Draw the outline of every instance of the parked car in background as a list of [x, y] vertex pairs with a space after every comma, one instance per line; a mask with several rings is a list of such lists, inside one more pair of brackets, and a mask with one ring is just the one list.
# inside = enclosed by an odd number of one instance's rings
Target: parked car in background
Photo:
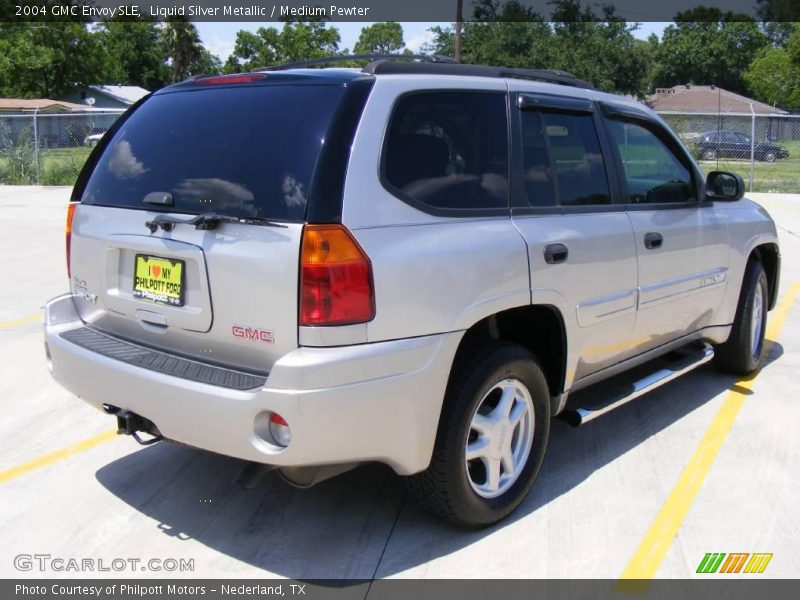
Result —
[[100, 141], [107, 131], [103, 129], [93, 129], [84, 139], [84, 145], [92, 148], [96, 146]]
[[788, 157], [790, 153], [785, 147], [768, 142], [757, 142], [753, 149], [750, 136], [735, 131], [722, 130], [718, 131], [709, 131], [701, 134], [695, 142], [699, 158], [703, 160], [714, 160], [721, 158], [749, 159], [752, 151], [755, 160], [770, 162]]

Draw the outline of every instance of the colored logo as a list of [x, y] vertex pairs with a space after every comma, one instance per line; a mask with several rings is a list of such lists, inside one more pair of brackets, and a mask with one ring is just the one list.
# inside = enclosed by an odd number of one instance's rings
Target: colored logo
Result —
[[231, 328], [232, 336], [248, 340], [254, 340], [272, 344], [274, 341], [273, 331], [264, 329], [247, 327], [236, 325]]
[[704, 557], [697, 568], [696, 572], [705, 574], [724, 573], [742, 573], [759, 574], [764, 572], [773, 556], [773, 553], [706, 553]]

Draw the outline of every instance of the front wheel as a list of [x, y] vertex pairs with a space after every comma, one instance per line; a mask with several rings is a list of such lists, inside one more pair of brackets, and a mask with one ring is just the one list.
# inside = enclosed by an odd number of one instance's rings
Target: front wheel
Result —
[[768, 284], [766, 274], [760, 262], [753, 260], [748, 263], [745, 273], [736, 314], [728, 340], [715, 348], [715, 366], [722, 372], [740, 375], [748, 375], [756, 371], [762, 364], [764, 357], [764, 340], [766, 328], [768, 305]]
[[424, 509], [458, 526], [476, 528], [491, 525], [511, 513], [525, 498], [538, 473], [545, 453], [550, 423], [550, 408], [548, 387], [541, 368], [533, 355], [519, 345], [494, 341], [490, 346], [476, 346], [458, 360], [448, 386], [431, 463], [426, 471], [408, 478], [407, 482], [410, 493]]

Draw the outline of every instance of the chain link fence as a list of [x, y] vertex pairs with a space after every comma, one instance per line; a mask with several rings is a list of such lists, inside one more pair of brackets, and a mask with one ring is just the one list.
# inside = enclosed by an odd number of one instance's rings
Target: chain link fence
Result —
[[[800, 115], [768, 115], [733, 113], [689, 113], [661, 112], [662, 116], [693, 154], [704, 171], [721, 170], [737, 172], [743, 177], [750, 191], [800, 193]], [[0, 114], [0, 184], [27, 185], [73, 185], [91, 149], [124, 111], [120, 110], [93, 110], [84, 112]]]
[[84, 112], [48, 113], [0, 114], [0, 184], [25, 185], [73, 185], [91, 149], [125, 110], [93, 110]]
[[721, 170], [735, 172], [742, 176], [750, 192], [777, 192], [800, 193], [800, 115], [772, 115], [740, 113], [693, 113], [659, 112], [660, 116], [665, 120], [693, 154], [703, 171]]

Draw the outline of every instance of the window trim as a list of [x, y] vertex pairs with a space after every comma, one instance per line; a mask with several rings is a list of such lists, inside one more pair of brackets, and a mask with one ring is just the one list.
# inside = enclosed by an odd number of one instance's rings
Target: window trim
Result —
[[[512, 167], [511, 196], [512, 216], [621, 212], [625, 210], [621, 195], [617, 166], [611, 154], [612, 148], [595, 102], [581, 99], [580, 103], [570, 102], [576, 98], [548, 94], [537, 94], [529, 92], [517, 92], [512, 95], [513, 104], [517, 109], [512, 116], [512, 158], [510, 162]], [[523, 177], [523, 153], [522, 112], [537, 112], [540, 117], [544, 113], [556, 113], [591, 116], [602, 155], [611, 202], [607, 204], [585, 205], [561, 205], [560, 191], [556, 181], [554, 185], [556, 204], [551, 206], [532, 206], [528, 203], [524, 188]], [[530, 104], [523, 105], [522, 96], [546, 98], [539, 105]], [[549, 141], [546, 140], [551, 169], [555, 170], [552, 154], [549, 150]]]
[[[710, 205], [705, 198], [704, 178], [687, 151], [667, 128], [644, 112], [628, 107], [602, 102], [601, 106], [603, 126], [606, 135], [609, 141], [611, 156], [618, 174], [619, 183], [625, 209], [629, 211], [664, 210], [687, 208], [696, 208]], [[632, 203], [627, 201], [630, 196], [624, 166], [611, 129], [612, 121], [625, 122], [638, 125], [653, 134], [658, 140], [662, 142], [680, 164], [687, 168], [694, 181], [696, 200], [689, 202], [644, 203]]]
[[[429, 88], [409, 91], [400, 94], [393, 100], [382, 136], [378, 174], [379, 182], [384, 189], [398, 199], [410, 206], [422, 212], [433, 216], [470, 218], [479, 217], [510, 217], [511, 211], [512, 183], [512, 139], [510, 101], [508, 92], [500, 90], [460, 88]], [[474, 94], [486, 94], [504, 97], [505, 103], [508, 190], [505, 207], [495, 208], [451, 208], [435, 207], [415, 199], [402, 191], [391, 183], [386, 175], [387, 150], [390, 132], [397, 117], [398, 105], [405, 99], [411, 96], [433, 94], [437, 93]]]

